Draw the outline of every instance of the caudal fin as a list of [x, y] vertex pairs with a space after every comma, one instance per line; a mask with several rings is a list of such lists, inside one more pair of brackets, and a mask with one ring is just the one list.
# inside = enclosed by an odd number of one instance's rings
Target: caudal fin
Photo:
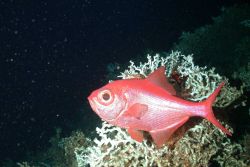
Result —
[[212, 109], [212, 105], [213, 103], [216, 99], [216, 97], [225, 83], [223, 81], [208, 98], [209, 99], [207, 99], [203, 102], [206, 107], [206, 111], [204, 112], [207, 112], [205, 118], [211, 122], [213, 124], [220, 129], [225, 133], [231, 136], [232, 136], [231, 132], [224, 127], [221, 123], [217, 121], [215, 117]]

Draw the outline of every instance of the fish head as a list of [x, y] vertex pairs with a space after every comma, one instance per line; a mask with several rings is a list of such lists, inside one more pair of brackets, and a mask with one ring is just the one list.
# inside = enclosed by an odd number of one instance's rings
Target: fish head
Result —
[[127, 100], [126, 96], [123, 92], [121, 88], [118, 87], [120, 86], [116, 86], [112, 83], [113, 84], [110, 83], [105, 86], [92, 92], [88, 98], [88, 100], [92, 109], [96, 112], [96, 114], [104, 120], [108, 122], [115, 121], [116, 118], [124, 112], [127, 108]]

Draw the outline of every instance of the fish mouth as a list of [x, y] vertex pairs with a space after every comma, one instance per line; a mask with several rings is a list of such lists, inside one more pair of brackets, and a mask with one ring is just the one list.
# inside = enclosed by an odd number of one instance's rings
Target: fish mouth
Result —
[[88, 100], [91, 107], [94, 112], [103, 120], [108, 121], [112, 121], [116, 119], [117, 118], [111, 119], [106, 118], [105, 114], [98, 108], [98, 103], [96, 98], [95, 97], [93, 98], [89, 98], [88, 96]]
[[98, 108], [98, 103], [96, 99], [97, 98], [88, 98], [89, 102], [90, 105], [92, 109], [95, 113], [101, 117], [102, 117], [102, 115]]

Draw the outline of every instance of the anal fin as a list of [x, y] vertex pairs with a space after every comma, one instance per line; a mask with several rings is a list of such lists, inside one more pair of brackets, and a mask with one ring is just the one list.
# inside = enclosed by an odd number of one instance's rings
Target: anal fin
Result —
[[165, 143], [179, 127], [183, 125], [189, 118], [188, 116], [186, 117], [184, 117], [174, 124], [172, 124], [162, 129], [159, 129], [150, 131], [150, 135], [151, 135], [153, 140], [157, 146], [158, 148], [163, 146], [164, 143], [165, 145]]

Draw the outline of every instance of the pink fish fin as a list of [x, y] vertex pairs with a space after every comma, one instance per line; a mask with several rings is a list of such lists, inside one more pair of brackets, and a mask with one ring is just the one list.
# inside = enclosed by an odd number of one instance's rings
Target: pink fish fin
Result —
[[134, 117], [138, 119], [140, 119], [148, 110], [148, 106], [144, 104], [138, 103], [136, 103], [132, 105], [124, 114], [124, 116]]
[[214, 91], [208, 98], [206, 101], [209, 105], [210, 103], [210, 107], [216, 99], [216, 98], [219, 93], [221, 89], [225, 84], [223, 81]]
[[169, 93], [172, 95], [176, 95], [176, 92], [174, 88], [167, 80], [165, 73], [165, 68], [166, 67], [162, 66], [160, 67], [149, 75], [146, 79], [158, 86], [162, 87], [164, 89]]
[[186, 122], [189, 118], [187, 115], [186, 117], [184, 117], [174, 124], [169, 125], [166, 127], [162, 129], [159, 129], [150, 131], [150, 133], [152, 137], [153, 140], [159, 149], [170, 137], [171, 137], [174, 132]]
[[205, 101], [201, 102], [204, 106], [205, 104], [206, 111], [205, 109], [206, 115], [205, 113], [205, 118], [213, 124], [220, 129], [225, 133], [231, 136], [232, 136], [231, 132], [228, 130], [218, 121], [217, 120], [213, 112], [212, 107], [213, 102], [216, 100], [216, 97], [225, 83], [223, 82], [222, 82], [209, 97]]
[[131, 128], [130, 127], [127, 131], [131, 137], [133, 139], [139, 142], [142, 142], [144, 138], [143, 133], [142, 131], [135, 130]]

